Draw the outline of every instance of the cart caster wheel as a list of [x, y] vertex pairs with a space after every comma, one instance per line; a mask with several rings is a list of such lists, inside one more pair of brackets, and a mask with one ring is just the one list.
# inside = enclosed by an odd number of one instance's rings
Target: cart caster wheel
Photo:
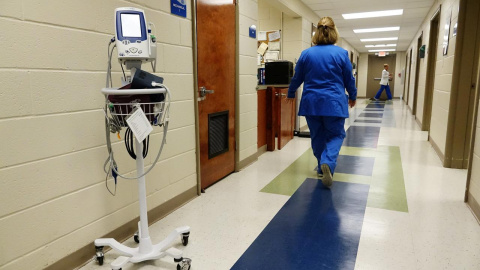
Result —
[[183, 246], [187, 246], [188, 244], [189, 234], [191, 233], [183, 233], [182, 235], [182, 239], [181, 239]]
[[174, 259], [175, 262], [179, 262], [179, 264], [177, 264], [177, 270], [190, 270], [191, 266], [191, 259], [187, 258], [182, 258], [178, 260], [176, 259]]
[[104, 257], [103, 256], [99, 257], [97, 255], [96, 259], [98, 263], [100, 266], [103, 265]]
[[180, 264], [177, 264], [177, 270], [189, 270], [191, 269], [191, 265], [185, 265], [181, 266]]
[[97, 261], [99, 265], [103, 265], [104, 259], [103, 246], [99, 246], [101, 247], [96, 247], [96, 261]]
[[134, 235], [134, 240], [137, 244], [138, 243], [140, 242], [138, 233], [137, 231]]

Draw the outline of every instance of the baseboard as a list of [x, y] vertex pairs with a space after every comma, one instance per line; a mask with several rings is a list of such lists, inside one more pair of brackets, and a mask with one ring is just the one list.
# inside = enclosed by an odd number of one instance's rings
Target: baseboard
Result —
[[[75, 269], [85, 265], [95, 256], [94, 239], [90, 243], [71, 254], [70, 254], [49, 266], [43, 269], [50, 270], [54, 270]], [[187, 203], [196, 197], [197, 197], [197, 187], [192, 187], [192, 188], [173, 198], [161, 205], [149, 211], [148, 212], [149, 225], [153, 224]], [[132, 237], [134, 233], [138, 230], [138, 224], [139, 218], [136, 218], [101, 237], [102, 238], [115, 238], [117, 241], [122, 242]], [[104, 251], [108, 251], [110, 248], [105, 247]]]
[[237, 163], [236, 170], [237, 171], [239, 171], [243, 169], [256, 161], [257, 161], [259, 156], [267, 151], [267, 145], [265, 145], [257, 149], [257, 152], [248, 157]]
[[422, 127], [422, 122], [420, 122], [419, 118], [415, 116], [415, 120], [417, 124], [418, 124], [421, 129]]
[[444, 167], [445, 165], [445, 157], [444, 155], [438, 146], [435, 142], [429, 134], [428, 138], [428, 142], [429, 140], [433, 148], [439, 157]]
[[474, 215], [478, 223], [480, 224], [480, 205], [477, 200], [473, 197], [473, 196], [469, 191], [468, 196], [467, 205], [470, 209]]

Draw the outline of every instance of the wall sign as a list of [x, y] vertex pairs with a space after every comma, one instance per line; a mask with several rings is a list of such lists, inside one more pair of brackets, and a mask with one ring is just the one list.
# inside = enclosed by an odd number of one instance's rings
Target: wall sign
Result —
[[249, 37], [254, 38], [256, 38], [256, 27], [255, 25], [251, 25], [249, 28]]
[[185, 17], [187, 16], [186, 11], [187, 13], [186, 0], [170, 0], [171, 4], [171, 13], [178, 16]]

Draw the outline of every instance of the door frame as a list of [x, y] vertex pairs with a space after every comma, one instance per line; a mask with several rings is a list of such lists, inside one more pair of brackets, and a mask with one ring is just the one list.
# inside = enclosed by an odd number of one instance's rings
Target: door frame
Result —
[[[472, 115], [476, 109], [476, 100], [472, 100], [472, 87], [471, 83], [478, 73], [474, 74], [473, 70], [478, 67], [478, 62], [480, 61], [477, 57], [480, 52], [477, 46], [480, 39], [480, 31], [478, 27], [480, 20], [478, 17], [479, 9], [479, 3], [474, 0], [461, 0], [458, 18], [458, 23], [455, 52], [454, 68], [452, 76], [452, 83], [447, 128], [444, 166], [454, 168], [468, 168], [471, 164], [472, 141], [474, 140], [474, 120], [477, 115]], [[475, 89], [474, 98], [478, 96], [478, 85]], [[476, 38], [471, 38], [467, 40], [465, 37], [476, 35]], [[478, 83], [478, 77], [475, 81]], [[465, 106], [466, 102], [469, 106]]]
[[358, 73], [359, 65], [359, 57], [357, 54], [356, 61], [355, 77], [356, 81], [355, 79], [356, 88], [358, 89], [358, 77], [359, 71]]
[[[197, 28], [197, 0], [191, 0], [192, 16], [192, 38], [193, 60], [194, 65], [193, 70], [194, 83], [193, 88], [195, 123], [196, 156], [197, 184], [197, 195], [201, 195], [203, 191], [201, 185], [202, 181], [201, 176], [200, 142], [200, 129], [199, 112], [198, 95], [199, 91], [198, 86], [198, 46], [197, 39], [198, 35]], [[237, 171], [238, 161], [239, 160], [238, 145], [239, 140], [238, 127], [239, 123], [238, 118], [239, 109], [238, 104], [239, 103], [238, 80], [239, 75], [238, 68], [239, 63], [238, 60], [239, 45], [238, 36], [238, 18], [239, 20], [238, 0], [233, 0], [235, 7], [235, 26], [236, 30], [235, 37], [236, 35], [235, 54], [235, 96], [235, 110], [234, 114], [235, 118], [234, 157], [234, 171]]]
[[[435, 12], [430, 21], [430, 28], [427, 61], [426, 84], [424, 98], [424, 102], [422, 122], [422, 131], [428, 131], [428, 140], [431, 141], [430, 134], [431, 119], [433, 106], [434, 86], [435, 78], [436, 60], [438, 44], [438, 40], [440, 28], [441, 8], [441, 4], [437, 11]], [[432, 32], [432, 26], [437, 23], [437, 27], [436, 32]], [[436, 38], [432, 38], [432, 33], [436, 35], [433, 36]]]
[[407, 86], [407, 82], [406, 78], [408, 73], [408, 52], [406, 52], [405, 57], [405, 64], [403, 76], [403, 81], [404, 85], [402, 95], [402, 100], [405, 100], [405, 94], [407, 90], [406, 91]]
[[409, 57], [408, 74], [408, 81], [406, 97], [405, 101], [408, 106], [409, 103], [410, 85], [411, 81], [411, 77], [412, 61], [413, 48], [410, 49]]
[[199, 92], [198, 85], [198, 55], [197, 32], [197, 0], [191, 0], [192, 16], [192, 35], [193, 57], [193, 74], [194, 80], [193, 91], [194, 91], [193, 95], [194, 103], [195, 130], [196, 150], [196, 160], [197, 182], [197, 195], [201, 195], [202, 191], [201, 186], [201, 179], [200, 156], [200, 141], [199, 118], [199, 106], [197, 101]]
[[[467, 180], [464, 201], [468, 203], [469, 192], [471, 179], [472, 169], [473, 158], [475, 145], [476, 130], [475, 126], [471, 129], [470, 149], [468, 163]], [[478, 60], [479, 63], [477, 69], [477, 78], [475, 94], [475, 98], [473, 112], [474, 113], [473, 117], [473, 121], [474, 125], [477, 123], [478, 119], [478, 111], [480, 99], [480, 56]]]

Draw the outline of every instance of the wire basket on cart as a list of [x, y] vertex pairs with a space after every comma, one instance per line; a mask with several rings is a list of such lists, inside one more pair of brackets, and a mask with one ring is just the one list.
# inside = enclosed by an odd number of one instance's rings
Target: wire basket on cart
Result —
[[[103, 91], [106, 97], [106, 106], [115, 124], [121, 127], [126, 127], [128, 126], [126, 121], [131, 114], [139, 107], [142, 109], [150, 123], [155, 126], [163, 124], [163, 118], [165, 110], [165, 90], [159, 88], [157, 89], [120, 90], [107, 89]], [[146, 90], [150, 93], [146, 94], [128, 94], [134, 91], [138, 91], [145, 92]], [[109, 94], [105, 93], [106, 91], [110, 91]], [[152, 93], [150, 92], [158, 92], [156, 93]]]

